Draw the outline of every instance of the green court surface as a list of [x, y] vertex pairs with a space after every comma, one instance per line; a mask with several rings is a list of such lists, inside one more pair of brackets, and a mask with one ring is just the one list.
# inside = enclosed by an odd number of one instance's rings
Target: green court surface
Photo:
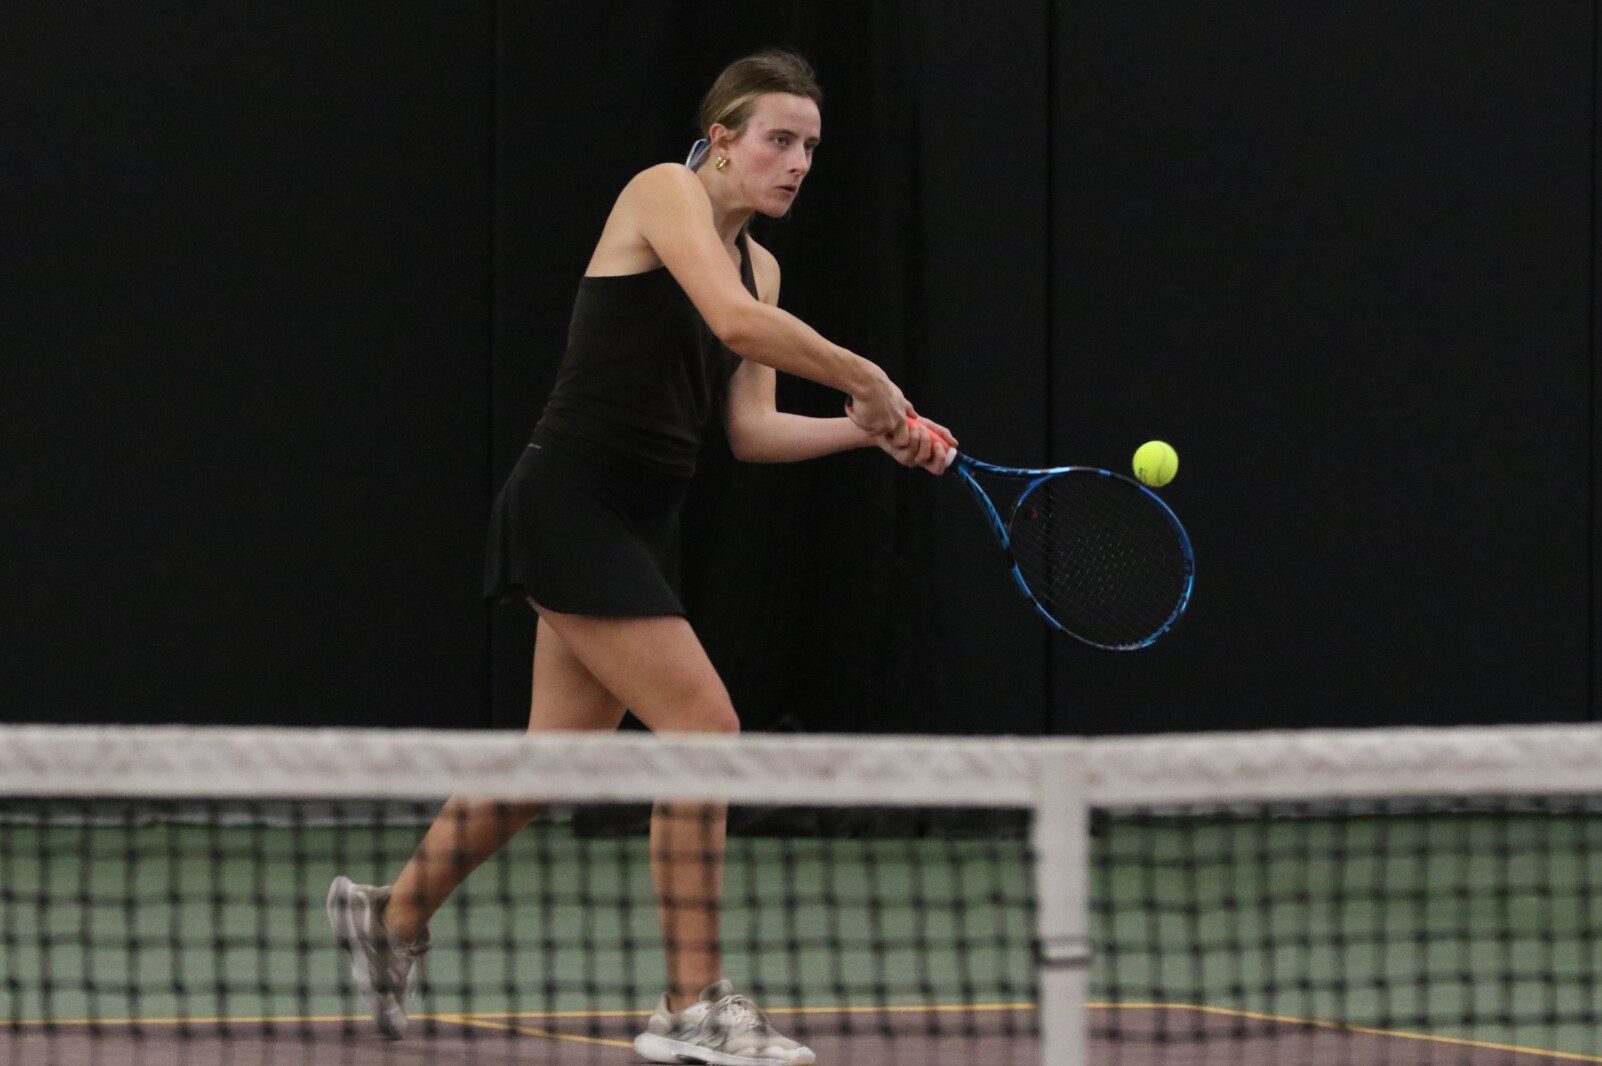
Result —
[[[1602, 1061], [1602, 1036], [1584, 1020], [1602, 1016], [1602, 895], [1591, 890], [1602, 870], [1602, 816], [1584, 813], [1115, 818], [1093, 843], [1091, 1025], [1096, 1042], [1233, 1040], [1244, 1046], [1274, 1029], [1426, 1038], [1437, 1046], [1565, 1055], [1552, 1061]], [[337, 1020], [360, 1014], [322, 910], [328, 882], [338, 872], [369, 882], [388, 881], [420, 838], [421, 822], [335, 827], [312, 818], [254, 824], [197, 824], [99, 812], [53, 825], [16, 817], [0, 824], [0, 1015], [13, 1022], [144, 1019], [157, 1026], [218, 1019]], [[724, 884], [725, 972], [774, 1011], [875, 1012], [918, 1006], [1006, 1013], [1019, 1041], [1033, 1041], [1032, 892], [1027, 843], [1007, 834], [949, 839], [731, 839]], [[555, 1028], [554, 1018], [626, 1018], [594, 1025], [633, 1027], [662, 991], [664, 965], [643, 837], [579, 838], [568, 821], [539, 822], [475, 875], [436, 918], [421, 1013], [458, 1020], [523, 1015], [522, 1026]]]

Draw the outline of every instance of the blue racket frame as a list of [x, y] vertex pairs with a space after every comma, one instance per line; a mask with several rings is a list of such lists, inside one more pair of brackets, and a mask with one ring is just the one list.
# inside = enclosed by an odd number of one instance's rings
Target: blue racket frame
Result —
[[[979, 502], [997, 540], [1005, 553], [1012, 580], [1039, 616], [1058, 631], [1093, 648], [1115, 651], [1132, 651], [1148, 647], [1173, 627], [1184, 614], [1190, 601], [1194, 582], [1195, 565], [1190, 537], [1170, 507], [1147, 487], [1134, 479], [1106, 470], [1092, 467], [1016, 468], [998, 466], [958, 453], [952, 467]], [[1023, 577], [1013, 555], [1008, 525], [1019, 504], [1042, 482], [1056, 475], [1073, 472], [1094, 474], [1124, 481], [1146, 495], [1164, 514], [1178, 536], [1186, 563], [1186, 572], [1183, 592], [1172, 614], [1158, 630], [1139, 643], [1111, 645], [1090, 641], [1066, 628], [1045, 610]], [[969, 470], [1027, 482], [1005, 520], [984, 488]]]

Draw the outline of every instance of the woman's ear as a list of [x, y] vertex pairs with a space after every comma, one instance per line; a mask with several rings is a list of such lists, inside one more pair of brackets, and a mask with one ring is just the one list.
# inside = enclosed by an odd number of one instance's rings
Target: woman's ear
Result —
[[734, 131], [720, 123], [714, 123], [708, 133], [708, 139], [710, 143], [710, 153], [727, 155], [729, 150], [738, 139], [738, 134]]

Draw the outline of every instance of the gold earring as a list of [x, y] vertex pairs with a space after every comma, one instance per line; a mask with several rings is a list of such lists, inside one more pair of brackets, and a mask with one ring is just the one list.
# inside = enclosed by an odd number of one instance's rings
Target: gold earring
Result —
[[718, 156], [714, 166], [714, 170], [721, 171], [727, 167], [729, 161], [728, 157]]

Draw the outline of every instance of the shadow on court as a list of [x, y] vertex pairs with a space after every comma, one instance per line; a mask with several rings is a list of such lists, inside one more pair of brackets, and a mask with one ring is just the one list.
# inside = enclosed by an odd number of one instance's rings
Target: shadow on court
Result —
[[[225, 1033], [209, 1022], [184, 1031], [175, 1023], [64, 1025], [51, 1030], [27, 1028], [0, 1033], [0, 1060], [11, 1066], [473, 1066], [624, 1066], [642, 1062], [630, 1046], [647, 1015], [622, 1012], [604, 1016], [494, 1016], [417, 1018], [408, 1040], [394, 1043], [380, 1039], [362, 1019], [232, 1023]], [[1256, 1019], [1177, 1008], [1126, 1008], [1093, 1010], [1090, 1066], [1570, 1066], [1602, 1058], [1433, 1038]], [[815, 1049], [819, 1066], [956, 1066], [1040, 1066], [1040, 1050], [1031, 1010], [1011, 1010], [980, 1013], [911, 1011], [868, 1015], [815, 1011], [789, 1015], [783, 1027]]]

